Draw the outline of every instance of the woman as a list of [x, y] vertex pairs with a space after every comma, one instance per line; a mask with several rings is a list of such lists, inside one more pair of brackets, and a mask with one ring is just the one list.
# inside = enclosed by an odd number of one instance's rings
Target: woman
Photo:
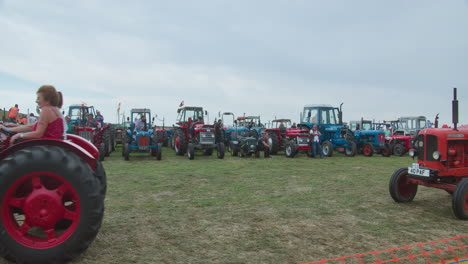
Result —
[[65, 122], [63, 117], [59, 110], [62, 106], [62, 96], [61, 92], [57, 92], [53, 86], [49, 85], [43, 85], [38, 89], [36, 102], [41, 110], [39, 118], [37, 122], [33, 124], [18, 126], [9, 128], [2, 125], [0, 125], [0, 130], [3, 130], [7, 132], [13, 132], [18, 133], [10, 138], [10, 144], [12, 144], [18, 139], [37, 139], [41, 138], [62, 139], [65, 134]]

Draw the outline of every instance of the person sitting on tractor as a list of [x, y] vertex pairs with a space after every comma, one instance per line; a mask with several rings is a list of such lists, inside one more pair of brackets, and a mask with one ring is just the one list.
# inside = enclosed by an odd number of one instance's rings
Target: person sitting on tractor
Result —
[[291, 127], [292, 128], [297, 128], [297, 127], [296, 123], [293, 123]]
[[260, 137], [257, 144], [257, 150], [260, 151], [264, 151], [264, 158], [270, 158], [270, 153], [269, 155], [270, 147], [268, 142], [269, 140], [269, 135], [266, 131], [263, 136], [264, 137]]
[[97, 121], [93, 118], [93, 114], [89, 114], [87, 117], [86, 123], [85, 125], [86, 127], [90, 127], [97, 128], [98, 126], [98, 125]]
[[64, 118], [59, 109], [62, 107], [62, 93], [57, 91], [52, 85], [42, 85], [37, 91], [37, 97], [36, 102], [41, 110], [39, 118], [37, 122], [33, 124], [16, 126], [16, 127], [9, 128], [3, 125], [0, 125], [0, 131], [17, 133], [10, 138], [10, 144], [14, 144], [16, 140], [23, 139], [36, 139], [41, 138], [62, 139], [65, 135], [65, 123]]
[[320, 158], [323, 158], [323, 154], [322, 149], [320, 142], [320, 138], [321, 134], [317, 127], [317, 125], [314, 125], [312, 129], [310, 131], [312, 148], [312, 157], [315, 158], [316, 158], [317, 154], [317, 150], [319, 152], [320, 156]]
[[140, 119], [135, 123], [135, 131], [147, 131], [147, 124], [146, 115], [142, 114]]
[[100, 122], [101, 128], [104, 124], [104, 119], [103, 115], [101, 115], [100, 111], [96, 111], [96, 116], [94, 118], [99, 124]]

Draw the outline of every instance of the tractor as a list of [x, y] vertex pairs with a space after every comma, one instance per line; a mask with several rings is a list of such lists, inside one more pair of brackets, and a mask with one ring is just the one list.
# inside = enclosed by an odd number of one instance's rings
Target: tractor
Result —
[[129, 120], [143, 119], [143, 117], [150, 122], [149, 120], [154, 121], [154, 116], [151, 120], [151, 110], [146, 108], [141, 109], [131, 109], [130, 117], [127, 117], [127, 121], [131, 126], [126, 130], [125, 137], [122, 149], [122, 154], [125, 160], [129, 161], [130, 153], [133, 152], [138, 152], [143, 153], [148, 152], [158, 160], [161, 160], [162, 156], [162, 147], [164, 139], [164, 129], [154, 129], [151, 125], [151, 123], [147, 123], [143, 122], [143, 129], [137, 126], [136, 122], [132, 122]]
[[452, 208], [455, 216], [460, 219], [464, 220], [468, 220], [468, 126], [457, 127], [458, 121], [458, 108], [457, 91], [454, 87], [454, 98], [452, 102], [452, 117], [454, 128], [438, 128], [437, 120], [435, 123], [435, 128], [427, 128], [420, 130], [414, 143], [414, 147], [409, 152], [410, 156], [417, 159], [417, 162], [406, 168], [401, 168], [395, 171], [390, 178], [389, 187], [389, 191], [392, 198], [399, 203], [411, 202], [414, 198], [417, 192], [419, 185], [443, 189], [452, 195]]
[[231, 139], [230, 145], [231, 144], [230, 148], [232, 156], [237, 156], [240, 154], [241, 157], [250, 157], [253, 153], [256, 158], [260, 157], [260, 152], [257, 146], [257, 142], [259, 137], [259, 135], [256, 129], [251, 129], [249, 130], [244, 130]]
[[374, 129], [374, 123], [370, 120], [364, 120], [362, 117], [360, 121], [350, 121], [349, 125], [350, 129], [354, 132], [355, 141], [357, 146], [357, 152], [363, 154], [368, 157], [371, 157], [375, 152], [380, 153], [385, 157], [389, 157], [391, 154], [391, 148], [389, 143], [385, 142], [385, 132], [380, 129]]
[[[217, 151], [217, 156], [220, 160], [224, 158], [225, 150], [225, 146], [221, 135], [216, 138], [215, 131], [215, 125], [204, 124], [204, 114], [207, 115], [207, 111], [203, 111], [202, 107], [185, 106], [178, 109], [177, 125], [172, 130], [172, 145], [177, 155], [184, 155], [186, 152], [188, 157], [192, 161], [195, 157], [195, 150], [201, 150], [206, 155], [211, 155], [216, 148]], [[222, 134], [222, 127], [218, 133]]]
[[71, 133], [78, 135], [86, 139], [94, 144], [98, 149], [100, 154], [99, 158], [101, 162], [115, 149], [114, 144], [114, 133], [113, 129], [109, 124], [105, 124], [101, 127], [99, 122], [97, 127], [86, 127], [86, 118], [90, 113], [94, 117], [96, 114], [95, 110], [93, 106], [87, 106], [82, 104], [80, 105], [73, 105], [69, 106], [68, 115], [71, 119], [72, 129]]
[[101, 226], [104, 212], [104, 203], [106, 192], [106, 173], [99, 159], [99, 151], [92, 143], [76, 135], [68, 134], [65, 140], [51, 139], [28, 139], [9, 146], [9, 141], [13, 133], [0, 132], [0, 199], [1, 203], [0, 240], [0, 256], [10, 261], [21, 263], [33, 263], [42, 264], [67, 262], [84, 252], [94, 240]]
[[293, 158], [299, 152], [305, 152], [310, 158], [312, 154], [310, 143], [309, 129], [306, 125], [300, 124], [295, 128], [291, 127], [291, 119], [276, 119], [271, 122], [271, 128], [267, 128], [266, 131], [269, 135], [269, 139], [270, 151], [271, 154], [277, 154], [277, 151], [284, 150], [285, 156], [289, 158]]
[[391, 121], [387, 121], [387, 123], [390, 123], [392, 129], [391, 135], [387, 139], [387, 143], [391, 145], [392, 153], [396, 156], [401, 156], [408, 152], [412, 147], [413, 141], [415, 140], [416, 136], [420, 130], [426, 128], [427, 124], [426, 117], [422, 116], [415, 116], [413, 117], [401, 117], [396, 120]]
[[350, 129], [343, 125], [342, 116], [343, 116], [342, 107], [342, 103], [339, 108], [328, 105], [308, 105], [304, 106], [303, 111], [300, 116], [301, 123], [299, 123], [299, 126], [306, 126], [309, 130], [316, 124], [321, 134], [322, 150], [324, 155], [330, 157], [333, 155], [333, 150], [344, 151], [345, 155], [350, 157], [355, 156], [357, 149], [356, 143], [354, 141], [354, 134]]

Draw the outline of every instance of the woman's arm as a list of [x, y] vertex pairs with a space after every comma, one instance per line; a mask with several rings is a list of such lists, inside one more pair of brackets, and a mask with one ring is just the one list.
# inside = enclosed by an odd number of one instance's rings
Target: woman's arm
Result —
[[27, 132], [32, 130], [33, 125], [17, 125], [19, 126], [9, 127], [5, 127], [8, 129], [5, 129], [3, 125], [2, 129], [7, 131], [10, 132], [16, 132], [14, 133], [23, 132]]
[[[16, 135], [12, 137], [12, 141], [18, 139], [18, 138], [33, 139], [41, 138], [44, 134], [50, 122], [51, 121], [56, 118], [56, 117], [51, 108], [47, 107], [47, 108], [44, 107], [41, 112], [37, 124], [36, 130], [31, 132], [23, 133], [16, 134]], [[19, 132], [24, 132], [22, 131], [16, 131]]]

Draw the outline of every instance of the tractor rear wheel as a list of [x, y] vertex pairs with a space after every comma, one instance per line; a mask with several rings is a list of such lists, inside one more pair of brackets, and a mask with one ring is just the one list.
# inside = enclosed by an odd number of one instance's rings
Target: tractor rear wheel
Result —
[[0, 255], [5, 258], [20, 263], [65, 263], [82, 253], [94, 240], [101, 226], [104, 210], [104, 196], [98, 180], [90, 166], [73, 153], [56, 146], [34, 146], [19, 150], [0, 162], [0, 195], [1, 199], [0, 244]]
[[105, 145], [105, 157], [108, 157], [112, 151], [111, 140], [110, 135], [110, 131], [107, 129], [106, 129], [103, 134], [104, 135], [103, 140], [103, 141]]
[[191, 142], [190, 144], [189, 142], [187, 150], [187, 155], [189, 159], [189, 160], [193, 160], [194, 159], [195, 151], [194, 146]]
[[279, 149], [279, 140], [277, 134], [273, 132], [266, 132], [270, 134], [269, 135], [268, 143], [270, 147], [270, 154], [277, 154], [277, 153]]
[[296, 152], [297, 146], [292, 142], [290, 142], [286, 144], [284, 152], [285, 152], [285, 156], [289, 158], [294, 158], [295, 154], [296, 156], [297, 150]]
[[417, 184], [408, 181], [408, 168], [400, 168], [393, 173], [390, 180], [389, 185], [389, 191], [392, 198], [397, 202], [411, 202], [414, 198], [417, 192], [418, 186]]
[[99, 146], [99, 161], [104, 161], [106, 152], [106, 146], [103, 141]]
[[158, 143], [157, 146], [158, 146], [157, 149], [156, 158], [157, 160], [161, 160], [162, 158], [162, 143]]
[[100, 193], [103, 197], [104, 198], [106, 194], [107, 188], [107, 178], [106, 173], [101, 162], [97, 161], [97, 164], [95, 172], [95, 177], [99, 180], [100, 184]]
[[357, 152], [357, 150], [356, 143], [352, 141], [350, 142], [348, 142], [350, 146], [347, 148], [345, 148], [345, 155], [351, 157], [355, 156]]
[[403, 155], [406, 151], [405, 146], [401, 143], [396, 143], [393, 147], [393, 154], [396, 156], [403, 156]]
[[391, 154], [391, 148], [389, 144], [387, 143], [385, 143], [385, 145], [383, 149], [381, 151], [382, 156], [387, 157], [389, 157]]
[[373, 155], [374, 151], [373, 147], [370, 143], [366, 143], [363, 147], [362, 150], [363, 154], [368, 157], [371, 157]]
[[322, 144], [322, 151], [324, 155], [324, 156], [329, 157], [331, 157], [333, 153], [333, 146], [331, 142], [329, 141], [324, 141]]
[[223, 159], [225, 154], [225, 147], [224, 142], [223, 144], [222, 142], [217, 144], [217, 155], [218, 159]]
[[185, 135], [181, 129], [178, 129], [174, 131], [175, 136], [174, 141], [174, 149], [177, 155], [183, 156], [187, 150], [187, 144], [186, 140]]
[[465, 178], [459, 182], [456, 187], [452, 200], [452, 208], [454, 213], [457, 218], [464, 220], [468, 220], [468, 178]]

